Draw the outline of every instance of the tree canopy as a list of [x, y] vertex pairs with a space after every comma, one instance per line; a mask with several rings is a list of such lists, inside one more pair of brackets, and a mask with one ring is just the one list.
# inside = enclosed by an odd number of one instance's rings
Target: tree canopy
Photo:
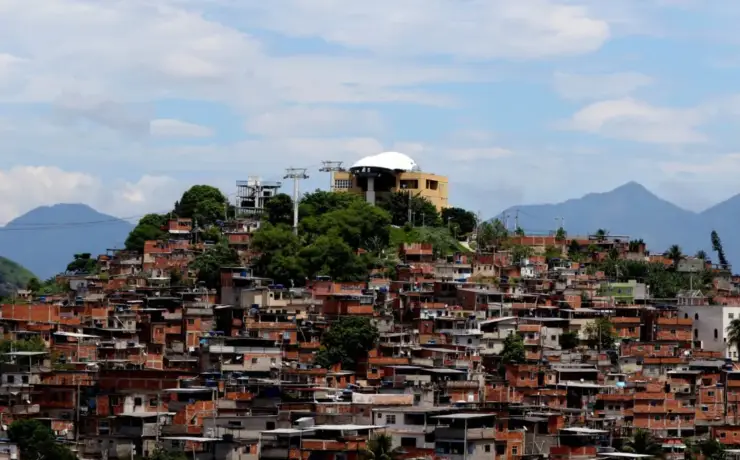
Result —
[[23, 419], [12, 422], [7, 431], [9, 439], [18, 445], [21, 455], [21, 460], [76, 460], [77, 457], [65, 446], [56, 442], [55, 436], [50, 428], [44, 425], [40, 421], [33, 419]]
[[79, 254], [74, 254], [74, 258], [72, 262], [69, 263], [66, 269], [67, 273], [80, 274], [89, 274], [94, 273], [97, 267], [97, 261], [94, 257], [93, 259], [90, 253], [77, 253]]
[[273, 225], [278, 225], [282, 224], [287, 225], [292, 225], [293, 219], [293, 200], [289, 195], [282, 193], [273, 196], [267, 200], [264, 206], [264, 220]]
[[148, 214], [141, 218], [135, 228], [129, 234], [125, 242], [125, 246], [127, 250], [136, 251], [143, 251], [145, 242], [149, 240], [159, 240], [164, 239], [167, 235], [165, 229], [170, 216], [159, 214]]
[[220, 271], [221, 267], [230, 266], [237, 266], [241, 264], [237, 253], [225, 243], [221, 242], [213, 247], [207, 249], [196, 257], [190, 267], [198, 271], [197, 280], [204, 283], [207, 288], [212, 289], [216, 289], [220, 287]]
[[450, 207], [442, 210], [441, 216], [443, 223], [453, 223], [457, 225], [460, 235], [467, 235], [471, 233], [476, 229], [477, 221], [477, 216], [473, 213], [460, 207]]
[[600, 317], [586, 325], [584, 331], [587, 338], [587, 343], [591, 348], [612, 349], [616, 343], [617, 335], [612, 323], [607, 317]]
[[174, 214], [182, 218], [191, 218], [200, 226], [206, 226], [215, 224], [218, 220], [224, 220], [228, 207], [228, 201], [225, 195], [218, 189], [212, 186], [206, 185], [195, 185], [183, 193], [182, 198], [174, 205]]
[[410, 216], [412, 225], [421, 226], [439, 226], [443, 224], [442, 220], [435, 206], [427, 199], [421, 196], [410, 194], [407, 192], [399, 191], [385, 196], [377, 201], [378, 206], [389, 213], [392, 225], [402, 226], [408, 222]]
[[322, 338], [322, 346], [315, 358], [315, 363], [327, 368], [338, 363], [346, 370], [355, 370], [358, 358], [367, 355], [368, 351], [375, 345], [379, 337], [378, 330], [369, 318], [356, 316], [341, 316], [339, 320], [331, 324], [329, 330], [325, 332]]

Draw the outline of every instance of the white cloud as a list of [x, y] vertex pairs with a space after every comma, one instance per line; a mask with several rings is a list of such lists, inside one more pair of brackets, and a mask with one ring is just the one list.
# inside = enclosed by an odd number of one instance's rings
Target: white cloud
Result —
[[609, 25], [604, 21], [590, 16], [585, 8], [575, 5], [564, 5], [552, 0], [436, 0], [378, 0], [370, 2], [347, 2], [339, 0], [276, 0], [267, 2], [239, 2], [239, 8], [247, 8], [251, 14], [242, 14], [250, 24], [296, 37], [316, 37], [351, 48], [370, 50], [376, 53], [395, 56], [442, 55], [473, 59], [505, 58], [530, 59], [584, 54], [597, 50], [609, 37]]
[[377, 133], [383, 130], [383, 122], [378, 112], [367, 110], [352, 110], [324, 107], [293, 106], [259, 114], [249, 119], [246, 124], [247, 131], [251, 133], [269, 137], [319, 137], [338, 134], [351, 135], [357, 132], [362, 133]]
[[125, 180], [104, 181], [92, 175], [74, 171], [66, 171], [56, 167], [44, 166], [17, 166], [6, 170], [0, 170], [0, 193], [4, 198], [0, 204], [0, 224], [6, 223], [19, 215], [39, 206], [61, 203], [82, 203], [87, 204], [100, 211], [121, 217], [133, 217], [149, 212], [160, 212], [169, 209], [185, 188], [176, 181], [167, 177], [146, 175], [133, 182]]
[[611, 138], [623, 139], [656, 144], [682, 144], [706, 142], [706, 137], [696, 129], [706, 120], [706, 114], [704, 110], [696, 109], [679, 109], [656, 107], [644, 102], [629, 98], [596, 102], [576, 112], [569, 120], [556, 125], [560, 128], [597, 134]]
[[150, 122], [150, 131], [153, 136], [160, 137], [191, 138], [203, 138], [210, 137], [215, 133], [211, 128], [204, 126], [175, 119], [155, 119]]
[[650, 85], [653, 81], [651, 77], [637, 72], [628, 72], [605, 74], [573, 74], [557, 72], [554, 76], [554, 85], [557, 92], [564, 98], [574, 100], [597, 100], [619, 98], [631, 95], [637, 89]]

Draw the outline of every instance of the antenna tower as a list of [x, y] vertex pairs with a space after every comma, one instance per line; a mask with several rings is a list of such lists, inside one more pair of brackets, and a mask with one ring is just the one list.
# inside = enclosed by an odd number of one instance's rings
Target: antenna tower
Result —
[[329, 172], [330, 180], [329, 191], [335, 191], [334, 176], [334, 172], [341, 171], [345, 171], [345, 168], [342, 167], [343, 161], [322, 161], [322, 166], [318, 171], [325, 172]]
[[297, 235], [298, 229], [298, 212], [299, 190], [298, 181], [304, 179], [308, 179], [309, 176], [306, 174], [307, 168], [287, 168], [284, 179], [293, 179], [293, 185], [294, 183], [293, 192], [293, 229], [295, 234]]

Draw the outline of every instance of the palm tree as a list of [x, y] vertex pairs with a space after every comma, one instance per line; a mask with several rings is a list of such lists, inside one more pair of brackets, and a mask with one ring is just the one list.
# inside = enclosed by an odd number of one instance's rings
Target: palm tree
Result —
[[708, 257], [707, 253], [703, 250], [696, 251], [695, 258], [705, 261], [709, 258]]
[[681, 249], [679, 245], [674, 244], [667, 250], [666, 256], [673, 261], [674, 268], [678, 266], [678, 264], [684, 257]]
[[399, 460], [404, 452], [400, 447], [392, 448], [392, 436], [385, 434], [378, 434], [369, 440], [367, 447], [364, 453], [365, 458], [369, 460]]
[[598, 241], [604, 241], [609, 232], [605, 229], [601, 229], [601, 228], [596, 231], [595, 235]]
[[740, 351], [740, 319], [733, 319], [730, 323], [726, 330], [727, 332], [727, 346], [730, 350], [733, 346]]
[[691, 442], [687, 440], [683, 442], [687, 447], [685, 450], [685, 460], [694, 460], [700, 456], [702, 456], [704, 460], [726, 460], [726, 453], [724, 445], [716, 439], [708, 439], [695, 443]]
[[663, 452], [661, 444], [658, 442], [649, 430], [637, 429], [633, 434], [632, 438], [625, 443], [622, 450], [629, 453], [644, 455], [649, 455], [655, 457], [663, 457]]
[[564, 242], [567, 236], [567, 234], [563, 227], [559, 227], [556, 232], [555, 237], [555, 241], [560, 242]]

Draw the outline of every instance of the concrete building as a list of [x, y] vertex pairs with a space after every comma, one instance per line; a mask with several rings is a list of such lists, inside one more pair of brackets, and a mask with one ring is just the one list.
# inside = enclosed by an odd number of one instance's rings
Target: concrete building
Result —
[[358, 161], [347, 171], [335, 171], [332, 186], [333, 191], [344, 191], [352, 193], [363, 194], [368, 202], [374, 204], [382, 195], [397, 192], [409, 193], [415, 196], [420, 196], [427, 199], [436, 206], [438, 210], [448, 207], [448, 178], [444, 176], [423, 172], [413, 159], [402, 153], [394, 152], [386, 152], [376, 155], [364, 157]]
[[733, 347], [733, 349], [728, 349], [727, 344], [728, 328], [732, 320], [740, 318], [740, 306], [733, 306], [713, 305], [699, 306], [683, 305], [678, 307], [680, 313], [679, 317], [684, 318], [693, 319], [693, 339], [695, 348], [708, 351], [721, 352], [724, 357], [738, 360], [738, 350]]

